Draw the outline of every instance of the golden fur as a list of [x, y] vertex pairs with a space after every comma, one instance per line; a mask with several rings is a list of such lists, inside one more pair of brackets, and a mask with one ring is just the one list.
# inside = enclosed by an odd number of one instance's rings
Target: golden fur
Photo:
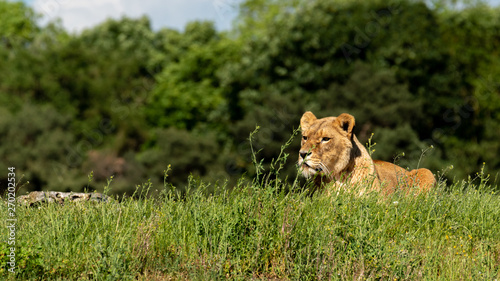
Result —
[[315, 179], [317, 185], [333, 182], [341, 186], [345, 184], [351, 185], [362, 183], [358, 186], [369, 186], [373, 190], [380, 190], [387, 193], [392, 193], [398, 188], [403, 188], [407, 192], [416, 193], [429, 190], [436, 182], [432, 173], [427, 169], [423, 168], [409, 171], [391, 163], [372, 159], [365, 147], [361, 144], [353, 133], [355, 122], [354, 116], [344, 113], [336, 117], [329, 117], [318, 119], [310, 112], [306, 112], [301, 119], [302, 140], [298, 163], [302, 173], [307, 178], [318, 175]]

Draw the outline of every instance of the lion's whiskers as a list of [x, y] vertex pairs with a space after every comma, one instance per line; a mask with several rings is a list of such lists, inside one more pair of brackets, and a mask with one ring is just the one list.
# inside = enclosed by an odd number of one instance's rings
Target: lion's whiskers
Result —
[[311, 163], [311, 168], [312, 166], [319, 167], [322, 172], [331, 180], [335, 179], [334, 178], [332, 173], [325, 164], [321, 161], [315, 161]]
[[[333, 174], [327, 166], [321, 161], [317, 160], [315, 160], [309, 159], [301, 161], [297, 161], [297, 165], [305, 164], [306, 165], [311, 169], [316, 171], [317, 172], [323, 172], [324, 175], [328, 177], [329, 180], [334, 180], [335, 178]], [[313, 175], [315, 173], [309, 171], [308, 170], [307, 174]], [[318, 168], [313, 168], [316, 167]]]
[[332, 180], [334, 179], [333, 174], [331, 172], [323, 162], [319, 162], [319, 165], [329, 179]]

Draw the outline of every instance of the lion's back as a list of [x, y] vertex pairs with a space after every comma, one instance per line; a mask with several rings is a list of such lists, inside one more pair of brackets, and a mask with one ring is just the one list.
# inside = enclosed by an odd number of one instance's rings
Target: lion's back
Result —
[[425, 168], [419, 168], [421, 169], [416, 169], [409, 172], [410, 179], [413, 179], [413, 185], [418, 185], [422, 191], [427, 191], [431, 189], [436, 183], [436, 180], [434, 176], [431, 171]]
[[425, 168], [422, 168], [409, 171], [403, 168], [391, 163], [379, 160], [373, 160], [376, 172], [382, 185], [383, 190], [388, 193], [391, 193], [400, 188], [407, 189], [407, 191], [414, 190], [418, 192], [427, 191], [431, 189], [431, 187], [435, 185], [436, 181], [431, 171]]

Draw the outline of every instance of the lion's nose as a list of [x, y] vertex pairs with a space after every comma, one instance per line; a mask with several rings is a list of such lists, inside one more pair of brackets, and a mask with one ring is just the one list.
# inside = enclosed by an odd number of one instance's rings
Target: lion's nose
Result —
[[301, 158], [304, 159], [312, 153], [310, 152], [304, 152], [300, 151], [299, 153]]

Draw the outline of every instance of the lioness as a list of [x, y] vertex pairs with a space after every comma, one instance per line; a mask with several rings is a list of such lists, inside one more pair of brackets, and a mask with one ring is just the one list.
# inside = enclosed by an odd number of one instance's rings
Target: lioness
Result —
[[329, 117], [317, 119], [315, 115], [308, 111], [301, 118], [302, 139], [298, 162], [303, 176], [307, 178], [318, 175], [315, 179], [317, 185], [333, 182], [342, 187], [346, 184], [350, 186], [360, 183], [360, 186], [369, 187], [373, 190], [380, 190], [387, 193], [392, 193], [398, 188], [404, 188], [407, 192], [416, 193], [429, 190], [437, 181], [429, 170], [424, 168], [408, 171], [394, 164], [378, 160], [373, 160], [364, 146], [360, 144], [353, 132], [355, 120], [352, 115], [344, 113], [336, 117]]

